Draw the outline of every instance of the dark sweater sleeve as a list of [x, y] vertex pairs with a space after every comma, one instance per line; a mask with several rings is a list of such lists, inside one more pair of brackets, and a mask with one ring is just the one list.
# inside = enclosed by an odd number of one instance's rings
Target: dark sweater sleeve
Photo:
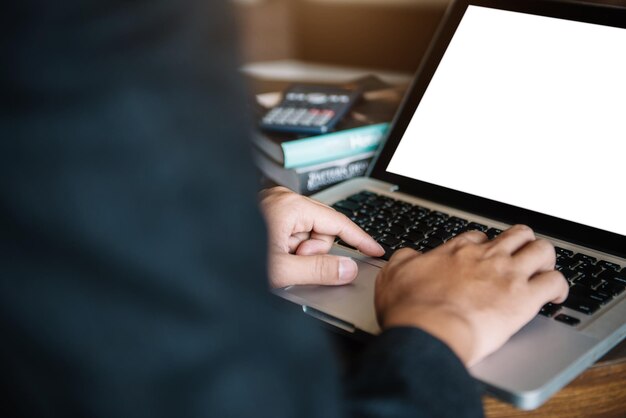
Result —
[[348, 406], [351, 415], [357, 417], [443, 417], [458, 418], [483, 417], [478, 385], [455, 354], [442, 342], [420, 329], [405, 327], [386, 330], [371, 343], [358, 361], [347, 386]]
[[[345, 414], [395, 416], [378, 405], [402, 405], [420, 411], [419, 381], [429, 386], [434, 369], [422, 378], [414, 368], [428, 362], [429, 350], [410, 356], [410, 347], [442, 346], [411, 330], [382, 335], [371, 347], [371, 354], [348, 397], [342, 398], [336, 364], [320, 330], [304, 321], [300, 312], [283, 311], [267, 290], [265, 229], [256, 206], [255, 174], [249, 154], [248, 123], [241, 115], [244, 107], [242, 81], [238, 74], [233, 27], [226, 1], [172, 0], [130, 1], [92, 0], [57, 2], [26, 0], [3, 5], [0, 50], [6, 64], [0, 74], [2, 97], [0, 132], [0, 381], [0, 415], [15, 417], [319, 417], [332, 418]], [[440, 395], [456, 388], [458, 375], [442, 369]], [[401, 355], [396, 352], [398, 341], [406, 346]], [[450, 394], [466, 401], [469, 394]], [[396, 383], [397, 391], [382, 382]]]

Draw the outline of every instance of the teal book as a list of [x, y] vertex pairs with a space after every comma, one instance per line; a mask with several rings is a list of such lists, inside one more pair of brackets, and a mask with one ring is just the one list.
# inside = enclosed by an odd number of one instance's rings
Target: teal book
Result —
[[337, 126], [334, 132], [312, 136], [300, 136], [295, 134], [267, 132], [258, 131], [253, 137], [253, 142], [256, 147], [277, 163], [286, 168], [295, 168], [319, 164], [369, 152], [376, 151], [385, 138], [396, 110], [402, 98], [403, 90], [396, 88], [385, 88], [365, 92], [361, 99]]
[[352, 128], [326, 134], [285, 141], [271, 141], [255, 140], [256, 145], [264, 152], [286, 168], [293, 168], [331, 161], [367, 152], [375, 151], [387, 132], [390, 123], [379, 123], [375, 124]]

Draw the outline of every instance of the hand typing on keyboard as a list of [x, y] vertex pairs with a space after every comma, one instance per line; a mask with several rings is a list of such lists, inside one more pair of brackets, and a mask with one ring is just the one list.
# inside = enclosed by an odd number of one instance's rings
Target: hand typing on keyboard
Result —
[[442, 340], [457, 354], [466, 365], [472, 365], [496, 350], [533, 317], [546, 302], [562, 303], [568, 295], [568, 285], [562, 274], [555, 270], [555, 249], [548, 241], [537, 239], [530, 228], [517, 225], [502, 233], [491, 241], [484, 232], [474, 231], [465, 232], [425, 254], [406, 248], [396, 251], [377, 278], [375, 303], [379, 322], [382, 328], [401, 326], [413, 326], [421, 328]]
[[350, 245], [371, 256], [381, 256], [386, 252], [374, 239], [341, 213], [321, 203], [294, 193], [283, 187], [277, 187], [261, 192], [261, 207], [267, 222], [269, 241], [269, 273], [271, 287], [282, 287], [298, 284], [313, 284], [336, 285], [345, 284], [354, 280], [357, 274], [357, 265], [351, 258], [327, 255], [337, 236]]

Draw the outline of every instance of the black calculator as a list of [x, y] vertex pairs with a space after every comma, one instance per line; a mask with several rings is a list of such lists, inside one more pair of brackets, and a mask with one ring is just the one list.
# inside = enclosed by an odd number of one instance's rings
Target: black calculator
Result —
[[276, 106], [270, 109], [263, 117], [260, 122], [260, 126], [263, 130], [289, 132], [299, 134], [323, 134], [331, 131], [334, 127], [350, 109], [360, 96], [360, 91], [328, 86], [298, 85], [292, 85], [284, 94], [282, 101]]

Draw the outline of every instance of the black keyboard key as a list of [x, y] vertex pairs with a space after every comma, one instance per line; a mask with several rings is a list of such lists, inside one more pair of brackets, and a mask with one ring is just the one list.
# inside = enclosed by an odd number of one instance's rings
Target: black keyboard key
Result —
[[413, 231], [421, 233], [425, 235], [429, 234], [430, 233], [434, 230], [434, 227], [433, 227], [421, 222], [420, 222], [418, 223], [417, 223], [409, 229], [409, 231]]
[[464, 219], [459, 217], [453, 216], [448, 219], [447, 222], [451, 224], [457, 224], [455, 225], [465, 226], [468, 222], [468, 221]]
[[390, 227], [389, 227], [384, 231], [388, 234], [396, 237], [402, 235], [406, 232], [406, 229], [396, 224], [395, 224]]
[[430, 210], [426, 208], [419, 206], [413, 206], [410, 210], [405, 213], [405, 215], [413, 219], [420, 219], [426, 216], [430, 213]]
[[429, 215], [419, 220], [421, 224], [424, 224], [430, 227], [436, 227], [440, 225], [445, 222], [445, 219], [435, 216]]
[[613, 295], [597, 289], [597, 290], [590, 292], [588, 295], [589, 298], [598, 302], [602, 305], [603, 305], [607, 303], [612, 299], [613, 299]]
[[452, 238], [466, 231], [466, 228], [463, 226], [459, 227], [457, 227], [450, 230], [448, 231], [452, 234]]
[[495, 228], [490, 228], [486, 231], [486, 234], [490, 240], [496, 237], [503, 232], [502, 230]]
[[387, 228], [389, 225], [387, 221], [382, 219], [375, 219], [375, 220], [371, 222], [370, 226], [375, 228], [382, 229]]
[[364, 193], [366, 192], [362, 192], [348, 197], [347, 200], [349, 200], [360, 204], [367, 201], [371, 199], [373, 197], [369, 194]]
[[347, 216], [347, 217], [351, 217], [353, 214], [353, 212], [349, 210], [344, 208], [338, 207], [333, 206], [334, 209], [343, 214]]
[[384, 246], [390, 247], [394, 247], [401, 243], [402, 241], [401, 239], [391, 236], [388, 235], [379, 240], [380, 241], [378, 242]]
[[401, 240], [400, 244], [396, 245], [394, 248], [395, 250], [404, 249], [402, 248], [406, 248], [410, 245], [409, 244], [413, 245], [412, 243], [408, 242], [405, 241], [401, 239]]
[[588, 288], [595, 288], [602, 284], [602, 279], [593, 276], [591, 275], [583, 274], [575, 280], [576, 283], [580, 285], [584, 286]]
[[425, 239], [426, 238], [425, 234], [422, 233], [417, 231], [411, 231], [401, 236], [401, 238], [409, 242], [411, 242], [416, 243]]
[[374, 220], [377, 214], [377, 211], [372, 211], [371, 208], [367, 207], [361, 207], [356, 213], [358, 216], [372, 220]]
[[445, 230], [437, 229], [430, 237], [439, 239], [443, 242], [445, 242], [451, 239], [454, 235], [454, 233]]
[[466, 230], [466, 226], [463, 224], [455, 222], [450, 222], [450, 220], [446, 221], [442, 224], [438, 226], [438, 229], [443, 229], [450, 232], [457, 234], [461, 232]]
[[613, 297], [612, 295], [603, 291], [599, 290], [594, 290], [586, 287], [579, 284], [576, 284], [570, 288], [569, 295], [573, 297], [586, 298], [597, 302], [602, 305], [603, 305], [610, 301]]
[[383, 205], [382, 205], [384, 208], [389, 209], [393, 207], [395, 205], [396, 201], [397, 200], [384, 196], [379, 196], [377, 200], [382, 201], [383, 203]]
[[409, 211], [412, 207], [412, 205], [406, 202], [400, 201], [395, 201], [391, 207], [391, 210], [395, 213], [403, 213]]
[[557, 260], [555, 267], [557, 270], [568, 269], [569, 269], [575, 265], [578, 264], [578, 261], [571, 258], [568, 258], [562, 257]]
[[370, 221], [372, 220], [372, 216], [366, 212], [361, 211], [357, 211], [355, 215], [353, 216], [358, 220], [365, 220]]
[[365, 229], [368, 230], [383, 230], [389, 226], [385, 223], [381, 223], [380, 221], [374, 220], [375, 221], [370, 221], [365, 225]]
[[368, 201], [364, 204], [372, 208], [380, 208], [384, 206], [385, 205], [385, 201], [379, 198], [376, 198]]
[[626, 286], [626, 271], [616, 272], [612, 270], [606, 270], [598, 275], [598, 278], [611, 283], [615, 283]]
[[370, 216], [374, 216], [378, 211], [379, 209], [368, 205], [368, 202], [366, 202], [362, 204], [359, 210], [359, 212], [369, 214]]
[[370, 191], [364, 190], [359, 193], [360, 194], [365, 195], [371, 197], [371, 198], [379, 196], [375, 193]]
[[565, 257], [572, 257], [574, 254], [574, 252], [570, 250], [559, 247], [555, 247], [555, 250], [557, 254]]
[[399, 225], [405, 228], [408, 228], [413, 226], [415, 222], [411, 219], [403, 215], [399, 216], [395, 219], [395, 224]]
[[429, 214], [432, 216], [437, 217], [441, 219], [445, 220], [449, 218], [449, 215], [440, 211], [433, 211]]
[[611, 282], [604, 282], [604, 283], [600, 285], [597, 289], [597, 290], [611, 295], [614, 297], [618, 296], [620, 294], [626, 290], [626, 286], [624, 285], [619, 284]]
[[583, 297], [587, 295], [589, 293], [590, 289], [582, 285], [577, 283], [571, 287], [569, 291], [568, 298], [571, 297]]
[[436, 237], [430, 237], [420, 242], [420, 245], [427, 248], [433, 249], [442, 244], [444, 244], [442, 240]]
[[362, 206], [358, 203], [353, 201], [347, 200], [343, 200], [334, 204], [333, 207], [338, 208], [346, 209], [352, 212], [355, 212]]
[[488, 230], [489, 228], [485, 225], [479, 223], [473, 222], [471, 222], [467, 225], [466, 230], [478, 230], [482, 232], [484, 232]]
[[578, 265], [573, 269], [577, 271], [578, 271], [588, 276], [595, 276], [604, 270], [602, 268], [596, 265], [592, 264], [585, 263], [583, 262]]
[[579, 261], [583, 263], [591, 264], [595, 264], [597, 260], [596, 258], [584, 254], [578, 253], [573, 256], [574, 259]]
[[570, 294], [567, 299], [563, 304], [565, 306], [569, 308], [585, 314], [590, 315], [597, 311], [600, 307], [599, 303], [585, 296], [580, 295], [575, 293], [576, 294]]
[[391, 224], [390, 223], [393, 219], [393, 214], [385, 210], [379, 210], [373, 216], [375, 220], [379, 220], [387, 224]]
[[561, 308], [561, 305], [550, 303], [548, 303], [542, 307], [539, 313], [540, 314], [545, 316], [550, 317], [554, 316]]
[[555, 320], [566, 324], [571, 326], [575, 326], [579, 324], [580, 320], [574, 317], [572, 317], [568, 315], [562, 314], [560, 314], [555, 317]]
[[604, 260], [601, 260], [597, 262], [597, 265], [603, 267], [604, 269], [618, 271], [621, 269], [621, 266], [617, 264], [609, 262]]

